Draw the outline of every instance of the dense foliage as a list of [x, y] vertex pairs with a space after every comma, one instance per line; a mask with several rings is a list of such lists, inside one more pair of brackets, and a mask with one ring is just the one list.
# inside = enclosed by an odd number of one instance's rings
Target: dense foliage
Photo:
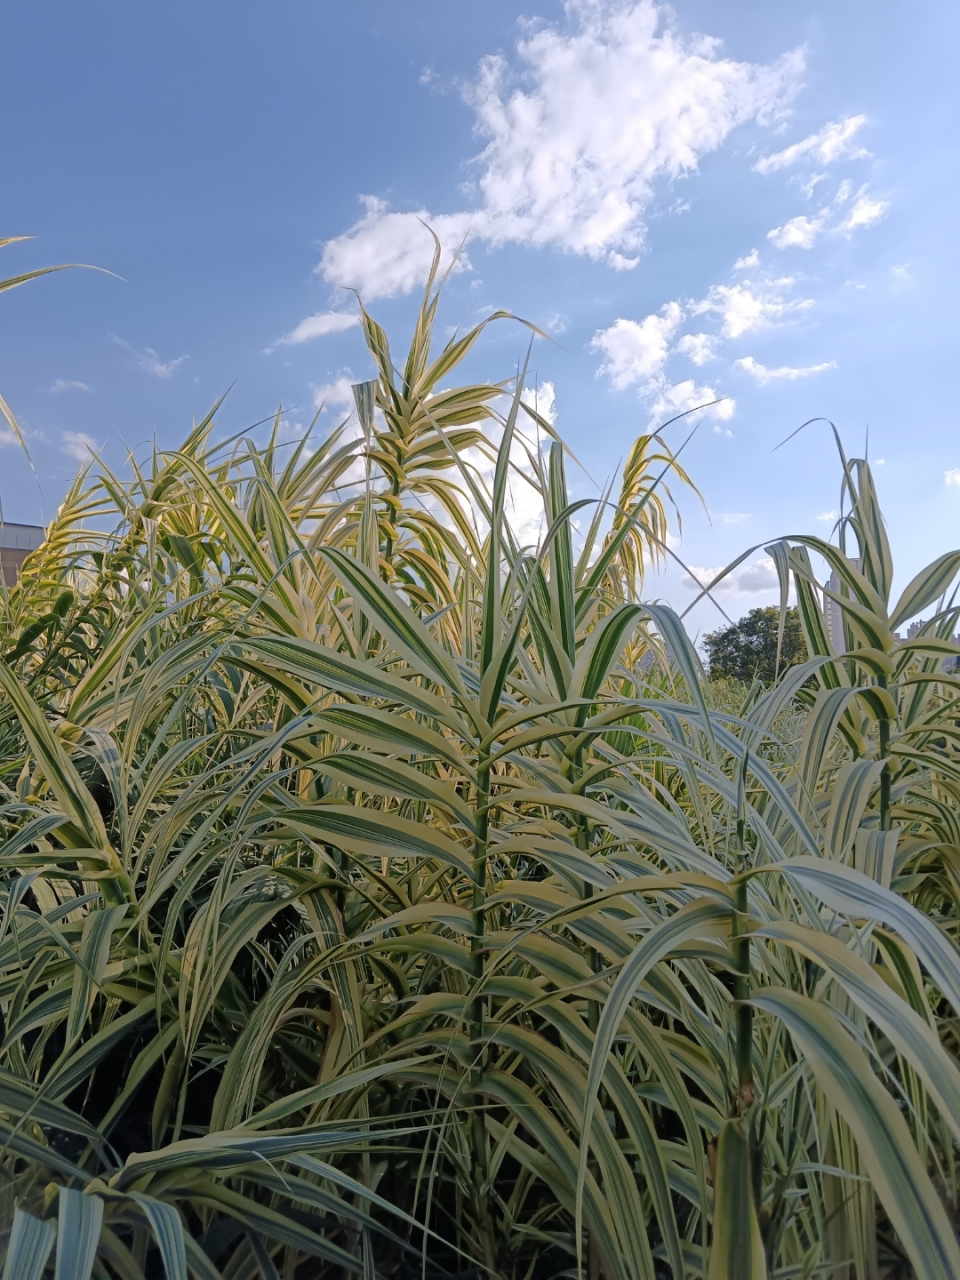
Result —
[[[0, 1012], [0, 1219], [9, 1277], [62, 1276], [278, 1277], [476, 1274], [544, 1278], [577, 1265], [605, 1280], [876, 1274], [879, 1260], [906, 1259], [921, 1280], [960, 1274], [952, 1217], [957, 1207], [960, 826], [957, 679], [943, 672], [958, 609], [938, 606], [960, 569], [960, 553], [945, 554], [891, 602], [893, 567], [867, 463], [840, 459], [847, 510], [841, 547], [802, 537], [770, 550], [795, 592], [809, 659], [719, 707], [677, 616], [638, 595], [667, 528], [657, 479], [672, 461], [657, 438], [638, 441], [613, 520], [568, 498], [563, 449], [515, 387], [504, 416], [502, 384], [444, 389], [483, 326], [430, 351], [436, 297], [429, 289], [407, 358], [395, 369], [385, 333], [363, 313], [378, 378], [356, 388], [360, 433], [340, 429], [322, 442], [212, 442], [213, 416], [122, 481], [104, 471], [81, 477], [3, 606], [0, 721]], [[811, 553], [837, 574], [848, 651], [831, 653]], [[544, 511], [538, 547], [519, 545], [507, 514], [516, 485], [535, 491]], [[907, 643], [895, 629], [931, 606], [935, 616]]]
[[798, 608], [792, 606], [784, 611], [774, 607], [759, 607], [751, 610], [736, 623], [705, 634], [702, 644], [708, 663], [708, 672], [712, 678], [721, 677], [749, 683], [756, 679], [769, 688], [785, 668], [808, 660]]

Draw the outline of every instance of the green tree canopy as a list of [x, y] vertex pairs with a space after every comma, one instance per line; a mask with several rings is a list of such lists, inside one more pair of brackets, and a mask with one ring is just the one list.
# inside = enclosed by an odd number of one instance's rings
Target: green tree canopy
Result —
[[[745, 681], [758, 677], [766, 685], [772, 684], [776, 680], [777, 646], [780, 610], [772, 606], [752, 610], [736, 624], [707, 634], [703, 642], [711, 677], [725, 677]], [[787, 610], [780, 654], [780, 669], [806, 660], [807, 655], [798, 610], [794, 607]]]

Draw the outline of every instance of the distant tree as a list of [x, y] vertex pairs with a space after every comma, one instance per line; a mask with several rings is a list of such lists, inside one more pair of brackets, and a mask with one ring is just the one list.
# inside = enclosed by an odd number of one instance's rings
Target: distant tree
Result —
[[[703, 644], [711, 678], [724, 677], [750, 682], [756, 675], [765, 685], [772, 685], [776, 678], [777, 641], [780, 613], [777, 607], [754, 608], [735, 625], [709, 633], [704, 637]], [[788, 666], [805, 661], [807, 656], [798, 610], [794, 607], [787, 610], [780, 656], [780, 673]]]

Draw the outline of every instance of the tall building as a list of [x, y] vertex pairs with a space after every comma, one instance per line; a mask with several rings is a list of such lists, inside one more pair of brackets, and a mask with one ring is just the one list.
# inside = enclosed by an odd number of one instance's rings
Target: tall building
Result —
[[45, 537], [45, 528], [38, 526], [4, 523], [0, 523], [0, 568], [2, 568], [3, 580], [7, 587], [13, 586], [16, 582], [20, 568], [27, 555], [41, 545]]
[[[834, 654], [843, 654], [846, 650], [843, 622], [843, 613], [839, 604], [824, 593], [823, 598], [823, 612], [825, 625], [831, 648]], [[840, 583], [837, 573], [833, 570], [826, 584], [826, 589], [840, 595]]]

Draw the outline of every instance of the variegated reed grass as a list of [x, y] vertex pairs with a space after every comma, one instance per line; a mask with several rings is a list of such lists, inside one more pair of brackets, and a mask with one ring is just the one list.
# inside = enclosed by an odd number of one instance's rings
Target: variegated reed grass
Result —
[[[947, 600], [960, 553], [941, 556], [891, 604], [892, 562], [867, 463], [842, 459], [845, 547], [798, 537], [770, 548], [785, 583], [796, 590], [810, 659], [770, 687], [718, 706], [676, 614], [641, 597], [644, 572], [666, 541], [662, 471], [680, 469], [661, 440], [638, 441], [611, 522], [599, 503], [578, 543], [561, 442], [525, 455], [516, 446], [524, 417], [547, 431], [515, 386], [508, 414], [497, 420], [498, 383], [441, 391], [483, 326], [430, 353], [437, 298], [431, 282], [403, 371], [395, 370], [383, 330], [362, 313], [379, 377], [359, 389], [360, 435], [340, 429], [316, 447], [211, 443], [213, 417], [123, 481], [105, 471], [81, 477], [4, 606], [0, 718], [3, 918], [0, 924], [0, 1205], [9, 1277], [57, 1275], [144, 1277], [159, 1262], [171, 1278], [464, 1272], [539, 1278], [576, 1266], [607, 1280], [872, 1274], [899, 1251], [922, 1280], [960, 1274], [954, 1228], [960, 1077], [957, 1066], [958, 680], [943, 670], [958, 612]], [[522, 463], [545, 509], [540, 546], [521, 547], [506, 517], [511, 470]], [[845, 651], [831, 651], [811, 552], [835, 572]], [[935, 615], [912, 641], [896, 637], [904, 621], [933, 607]], [[473, 450], [487, 450], [496, 468], [487, 486]]]

